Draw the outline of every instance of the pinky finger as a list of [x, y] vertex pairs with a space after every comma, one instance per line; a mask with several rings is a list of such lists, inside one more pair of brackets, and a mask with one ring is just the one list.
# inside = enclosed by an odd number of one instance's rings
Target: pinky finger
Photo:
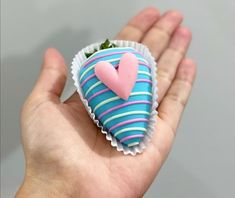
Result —
[[159, 113], [159, 117], [167, 123], [172, 129], [175, 132], [177, 128], [180, 119], [183, 111], [186, 105], [188, 98], [189, 98], [192, 87], [196, 74], [196, 65], [194, 61], [190, 59], [184, 59], [179, 67], [175, 78], [170, 88], [165, 96], [162, 101], [158, 109]]

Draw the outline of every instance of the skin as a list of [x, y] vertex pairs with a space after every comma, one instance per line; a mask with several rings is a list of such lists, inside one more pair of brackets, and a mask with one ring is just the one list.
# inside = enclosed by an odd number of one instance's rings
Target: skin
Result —
[[156, 177], [170, 150], [176, 134], [176, 130], [190, 93], [196, 72], [196, 66], [193, 60], [185, 57], [191, 40], [191, 34], [189, 29], [181, 26], [183, 18], [182, 14], [176, 11], [169, 11], [161, 15], [157, 9], [151, 7], [145, 9], [132, 19], [120, 32], [116, 38], [136, 41], [147, 45], [158, 62], [158, 75], [159, 103], [156, 130], [148, 146], [143, 153], [136, 156], [126, 156], [114, 149], [95, 125], [88, 115], [77, 93], [73, 94], [68, 100], [61, 102], [60, 97], [66, 81], [67, 69], [62, 55], [55, 49], [48, 49], [45, 54], [44, 61], [39, 79], [23, 107], [21, 117], [22, 139], [25, 154], [26, 166], [24, 181], [15, 197], [98, 197], [142, 197]]

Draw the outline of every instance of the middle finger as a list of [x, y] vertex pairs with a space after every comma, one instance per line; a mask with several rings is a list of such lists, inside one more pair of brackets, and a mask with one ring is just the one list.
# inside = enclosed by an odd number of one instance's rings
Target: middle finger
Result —
[[183, 18], [182, 14], [176, 11], [167, 11], [161, 18], [148, 32], [144, 38], [143, 37], [142, 43], [149, 47], [149, 48], [156, 60], [158, 59], [164, 50], [167, 46], [170, 39], [175, 30], [180, 24], [182, 22]]

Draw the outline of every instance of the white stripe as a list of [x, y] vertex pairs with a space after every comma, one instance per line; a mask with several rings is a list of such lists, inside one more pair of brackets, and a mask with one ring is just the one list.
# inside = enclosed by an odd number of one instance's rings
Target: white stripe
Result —
[[116, 115], [111, 117], [106, 120], [105, 121], [103, 124], [104, 125], [113, 120], [117, 118], [118, 118], [130, 115], [138, 114], [149, 115], [149, 112], [143, 111], [131, 111], [133, 112], [128, 112]]
[[117, 96], [115, 97], [113, 97], [103, 101], [97, 105], [94, 109], [94, 112], [100, 107], [110, 102], [115, 101], [119, 99], [121, 99]]
[[139, 145], [139, 142], [134, 142], [129, 144], [128, 143], [128, 147], [135, 146], [135, 145]]
[[[108, 103], [113, 101], [118, 100], [121, 98], [119, 97], [115, 96], [117, 97], [113, 97], [103, 101], [96, 106], [93, 111], [94, 112], [100, 107]], [[151, 96], [152, 94], [149, 92], [134, 92], [133, 94], [132, 92], [130, 96], [141, 95], [147, 95]]]
[[125, 132], [134, 131], [141, 131], [146, 132], [147, 130], [147, 129], [140, 127], [131, 127], [129, 128], [125, 128], [120, 130], [115, 133], [114, 134], [115, 138], [116, 137], [121, 134]]
[[96, 87], [102, 83], [103, 82], [99, 81], [94, 84], [86, 91], [85, 96], [86, 97], [91, 90]]
[[142, 71], [138, 71], [138, 74], [141, 74], [146, 75], [151, 77], [151, 74], [148, 72]]
[[[91, 70], [95, 67], [96, 63], [90, 66], [84, 71], [83, 72], [81, 76], [80, 77], [80, 82], [84, 76]], [[116, 59], [105, 60], [110, 63], [113, 62], [120, 60], [120, 58], [116, 58]], [[138, 60], [146, 63], [147, 64], [148, 64], [145, 59], [141, 58], [138, 58]]]

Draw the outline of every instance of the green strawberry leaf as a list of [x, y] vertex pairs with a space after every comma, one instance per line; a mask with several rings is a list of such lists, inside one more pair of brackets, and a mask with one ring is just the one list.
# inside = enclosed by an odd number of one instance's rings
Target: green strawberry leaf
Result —
[[[106, 49], [113, 48], [119, 47], [115, 44], [110, 42], [109, 39], [106, 39], [103, 43], [102, 42], [100, 46], [99, 49], [100, 50]], [[97, 49], [96, 49], [92, 52], [86, 52], [85, 54], [86, 58], [88, 58], [96, 52], [99, 50]]]

